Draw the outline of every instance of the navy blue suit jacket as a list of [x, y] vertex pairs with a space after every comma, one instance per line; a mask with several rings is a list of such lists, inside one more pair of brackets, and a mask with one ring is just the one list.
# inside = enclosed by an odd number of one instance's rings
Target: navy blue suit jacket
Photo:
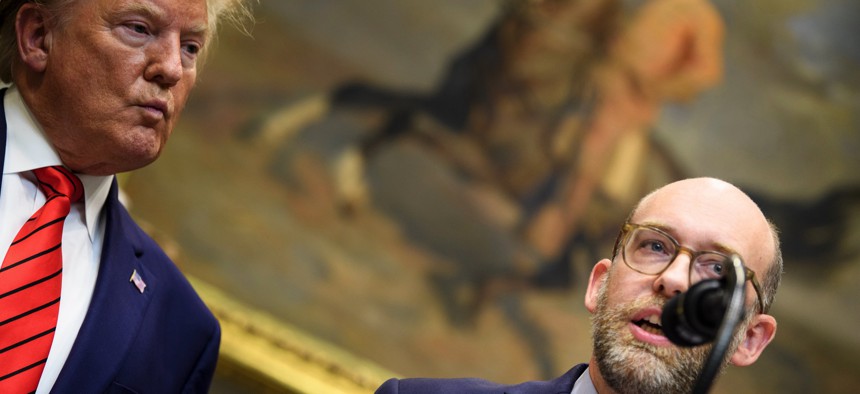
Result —
[[375, 394], [492, 394], [570, 394], [575, 382], [587, 368], [588, 364], [578, 364], [563, 375], [555, 379], [547, 381], [533, 381], [510, 385], [497, 384], [486, 380], [473, 378], [441, 379], [416, 378], [406, 379], [391, 379], [387, 381], [376, 390]]
[[[220, 328], [217, 321], [178, 269], [155, 242], [138, 227], [118, 199], [118, 187], [115, 179], [103, 210], [106, 220], [105, 237], [96, 284], [90, 305], [70, 353], [52, 389], [53, 393], [194, 393], [207, 392], [214, 373], [220, 342]], [[6, 116], [0, 116], [0, 174], [2, 172], [6, 146]], [[147, 285], [142, 294], [130, 280], [135, 269]], [[0, 92], [0, 115], [3, 109], [2, 101], [5, 91]]]

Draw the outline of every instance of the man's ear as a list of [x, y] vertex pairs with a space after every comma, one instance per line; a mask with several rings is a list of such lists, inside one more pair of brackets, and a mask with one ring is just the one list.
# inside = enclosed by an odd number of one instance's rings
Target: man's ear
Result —
[[609, 270], [612, 264], [612, 261], [608, 259], [603, 259], [596, 263], [591, 272], [585, 296], [585, 306], [589, 312], [594, 313], [598, 303], [599, 290], [603, 283], [608, 277]]
[[19, 8], [15, 22], [16, 24], [16, 35], [18, 51], [24, 65], [36, 72], [42, 72], [46, 69], [48, 57], [50, 51], [51, 37], [50, 29], [47, 12], [44, 8], [31, 2], [27, 2]]
[[776, 333], [777, 325], [775, 318], [769, 315], [763, 314], [759, 314], [753, 318], [744, 333], [744, 338], [730, 359], [731, 363], [738, 366], [748, 366], [755, 362], [766, 347], [773, 339]]

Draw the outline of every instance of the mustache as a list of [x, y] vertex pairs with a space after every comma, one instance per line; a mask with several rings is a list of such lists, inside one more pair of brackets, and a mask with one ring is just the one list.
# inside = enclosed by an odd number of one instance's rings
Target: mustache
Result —
[[608, 299], [608, 293], [606, 285], [608, 281], [605, 281], [599, 289], [598, 296], [598, 310], [611, 313], [620, 317], [628, 317], [643, 309], [650, 308], [657, 308], [662, 310], [669, 299], [655, 294], [639, 297], [629, 302], [610, 307]]

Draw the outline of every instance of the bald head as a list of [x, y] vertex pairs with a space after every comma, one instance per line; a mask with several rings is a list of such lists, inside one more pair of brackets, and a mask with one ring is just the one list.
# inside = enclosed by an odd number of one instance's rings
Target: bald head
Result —
[[679, 242], [697, 250], [708, 249], [726, 250], [739, 254], [748, 268], [752, 269], [763, 283], [766, 310], [771, 303], [782, 271], [782, 261], [775, 229], [756, 204], [748, 195], [732, 184], [715, 178], [693, 178], [674, 182], [654, 191], [642, 199], [631, 214], [629, 222], [641, 224], [653, 224], [670, 229], [677, 234], [683, 234]]

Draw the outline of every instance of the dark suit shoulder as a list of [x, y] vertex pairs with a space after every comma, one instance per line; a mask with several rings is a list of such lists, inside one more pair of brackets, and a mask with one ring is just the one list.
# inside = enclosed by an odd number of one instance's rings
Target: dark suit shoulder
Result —
[[482, 379], [470, 378], [440, 379], [425, 378], [391, 379], [387, 381], [377, 389], [376, 394], [439, 394], [444, 393], [449, 394], [499, 394], [503, 393], [514, 394], [569, 394], [575, 382], [586, 368], [588, 364], [579, 364], [568, 371], [563, 375], [555, 379], [547, 381], [532, 381], [511, 385], [500, 384]]

